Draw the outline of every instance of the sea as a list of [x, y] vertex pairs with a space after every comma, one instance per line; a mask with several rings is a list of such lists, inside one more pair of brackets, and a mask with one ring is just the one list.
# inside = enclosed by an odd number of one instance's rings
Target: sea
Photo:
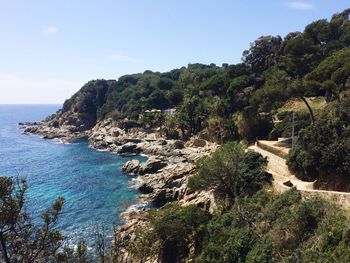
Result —
[[118, 214], [127, 209], [131, 209], [135, 206], [144, 205], [137, 200], [137, 191], [130, 186], [132, 179], [121, 172], [121, 168], [125, 162], [135, 158], [145, 162], [146, 157], [124, 157], [108, 152], [97, 151], [89, 147], [87, 140], [83, 140], [70, 144], [63, 144], [56, 140], [47, 140], [35, 135], [25, 135], [17, 123], [27, 121], [38, 121], [42, 120], [59, 109], [62, 105], [0, 105], [0, 176], [8, 176], [16, 179], [26, 179], [29, 188], [27, 189], [25, 212], [32, 216], [34, 223], [40, 225], [41, 221], [41, 214], [59, 197], [64, 197], [65, 201], [62, 213], [56, 227], [66, 238], [67, 244], [73, 246], [81, 239], [85, 240], [89, 248], [93, 248], [97, 226], [105, 230], [107, 242], [112, 237], [113, 227], [123, 224]]

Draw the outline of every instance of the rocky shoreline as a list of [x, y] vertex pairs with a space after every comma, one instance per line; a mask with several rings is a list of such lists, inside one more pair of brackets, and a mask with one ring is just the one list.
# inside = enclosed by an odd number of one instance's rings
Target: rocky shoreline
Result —
[[[186, 142], [178, 140], [168, 140], [163, 137], [157, 132], [148, 132], [134, 128], [126, 131], [118, 127], [117, 123], [110, 119], [106, 119], [97, 123], [91, 130], [81, 131], [74, 126], [66, 125], [56, 126], [47, 120], [42, 122], [28, 123], [19, 123], [25, 134], [35, 134], [47, 139], [57, 139], [64, 143], [70, 143], [82, 138], [88, 138], [89, 145], [97, 150], [103, 150], [126, 156], [141, 155], [145, 155], [149, 158], [145, 163], [141, 163], [137, 160], [132, 160], [127, 162], [122, 169], [126, 176], [133, 176], [133, 187], [140, 191], [139, 200], [150, 203], [152, 207], [159, 208], [170, 202], [177, 202], [182, 206], [193, 204], [211, 212], [216, 210], [214, 195], [212, 192], [193, 192], [187, 186], [188, 178], [196, 172], [195, 161], [209, 154], [217, 149], [218, 145], [204, 140], [197, 137], [192, 138]], [[117, 231], [124, 238], [131, 238], [134, 232], [135, 228], [147, 222], [145, 215], [149, 208], [141, 208], [135, 209], [128, 209], [119, 216], [125, 221], [125, 225], [121, 226]]]

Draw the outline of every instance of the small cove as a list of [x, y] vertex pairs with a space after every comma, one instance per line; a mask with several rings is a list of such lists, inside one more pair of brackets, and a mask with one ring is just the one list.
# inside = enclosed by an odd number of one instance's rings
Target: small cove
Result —
[[120, 169], [125, 162], [132, 159], [146, 160], [146, 157], [123, 157], [107, 152], [99, 152], [89, 147], [86, 139], [72, 144], [61, 144], [53, 140], [45, 140], [37, 136], [29, 135], [23, 135], [17, 123], [21, 121], [38, 121], [55, 112], [61, 105], [0, 105], [0, 176], [8, 176], [25, 178], [30, 186], [27, 195], [27, 211], [38, 218], [43, 211], [50, 206], [58, 196], [63, 196], [65, 200], [62, 216], [57, 226], [73, 245], [80, 238], [85, 238], [90, 246], [93, 242], [94, 231], [96, 224], [104, 226], [108, 232], [113, 226], [122, 224], [117, 215], [131, 205], [137, 203], [137, 191], [129, 187], [131, 179], [122, 174]]

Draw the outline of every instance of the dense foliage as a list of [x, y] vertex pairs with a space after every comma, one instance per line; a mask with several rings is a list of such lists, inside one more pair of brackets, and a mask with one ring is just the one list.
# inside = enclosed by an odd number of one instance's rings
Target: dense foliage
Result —
[[[123, 121], [124, 128], [141, 127], [148, 129], [159, 127], [168, 136], [174, 138], [181, 134], [183, 138], [198, 134], [223, 144], [228, 141], [242, 139], [253, 140], [257, 137], [269, 137], [275, 139], [281, 136], [291, 136], [291, 111], [281, 112], [281, 107], [292, 100], [303, 101], [306, 111], [298, 111], [295, 121], [298, 140], [288, 159], [289, 167], [304, 179], [322, 181], [322, 176], [327, 175], [341, 182], [342, 190], [350, 190], [350, 100], [348, 96], [350, 84], [350, 8], [328, 19], [321, 19], [307, 25], [303, 32], [292, 32], [285, 36], [261, 36], [243, 54], [243, 62], [235, 65], [193, 64], [164, 73], [147, 71], [143, 73], [123, 76], [116, 80], [97, 80], [88, 82], [78, 93], [64, 103], [60, 114], [68, 113], [64, 123], [90, 129], [98, 119], [110, 118]], [[244, 146], [229, 142], [211, 156], [199, 162], [199, 172], [189, 180], [189, 187], [195, 190], [214, 188], [225, 205], [212, 216], [194, 206], [184, 207], [172, 204], [149, 214], [150, 226], [135, 232], [135, 238], [126, 245], [130, 256], [142, 262], [159, 259], [163, 262], [179, 262], [191, 259], [203, 262], [349, 262], [350, 229], [347, 216], [339, 207], [318, 198], [302, 200], [295, 188], [279, 196], [263, 188], [270, 178], [264, 171], [266, 160], [258, 154], [244, 151]], [[32, 225], [23, 209], [25, 184], [15, 187], [13, 181], [7, 178], [0, 178], [0, 242], [3, 262], [49, 262], [54, 259], [60, 262], [87, 262], [86, 247], [82, 240], [78, 245], [76, 251], [66, 248], [57, 253], [62, 246], [63, 237], [53, 228], [61, 209], [64, 200], [60, 199], [43, 216], [44, 222], [41, 228]], [[108, 258], [105, 253], [102, 235], [97, 235], [100, 249], [97, 255], [101, 262], [119, 262], [120, 248], [116, 245]], [[308, 97], [323, 97], [328, 104], [323, 110], [313, 108]], [[147, 115], [145, 110], [161, 110], [176, 108], [176, 116], [166, 116], [158, 111], [156, 115]], [[120, 244], [117, 235], [114, 244]], [[63, 123], [53, 123], [57, 127]]]
[[[323, 262], [348, 262], [350, 258], [348, 247], [350, 226], [346, 214], [335, 205], [318, 198], [302, 199], [300, 193], [294, 188], [278, 196], [265, 190], [261, 190], [248, 197], [241, 198], [239, 208], [234, 208], [217, 213], [211, 216], [197, 208], [192, 206], [182, 208], [176, 205], [169, 205], [160, 210], [152, 213], [151, 226], [138, 233], [131, 247], [138, 248], [133, 251], [143, 251], [141, 259], [137, 257], [138, 253], [132, 254], [142, 262], [151, 259], [159, 258], [162, 262], [185, 262], [191, 259], [195, 262], [247, 262], [252, 263], [287, 262], [291, 263], [298, 262]], [[149, 244], [153, 247], [152, 251], [145, 249], [144, 244]]]
[[335, 102], [328, 105], [323, 114], [313, 125], [306, 128], [301, 131], [295, 147], [289, 156], [288, 163], [291, 169], [297, 172], [301, 172], [307, 179], [312, 180], [319, 179], [323, 175], [331, 174], [332, 176], [344, 177], [348, 182], [342, 186], [343, 190], [349, 189], [350, 159], [350, 97], [345, 97], [339, 102]]
[[246, 152], [244, 146], [235, 142], [229, 142], [216, 151], [209, 157], [204, 158], [197, 163], [198, 173], [190, 178], [188, 185], [192, 190], [204, 190], [209, 188], [216, 189], [217, 193], [222, 196], [231, 200], [231, 202], [239, 197], [246, 195], [259, 189], [270, 180], [270, 176], [265, 171], [267, 160], [259, 154], [255, 152]]
[[292, 32], [284, 37], [278, 36], [262, 36], [252, 43], [249, 49], [243, 52], [243, 63], [233, 65], [223, 64], [222, 66], [197, 64], [189, 64], [188, 66], [162, 73], [149, 71], [143, 73], [123, 76], [117, 81], [98, 80], [87, 83], [82, 89], [79, 95], [75, 95], [65, 103], [64, 110], [74, 107], [74, 112], [83, 114], [88, 113], [92, 117], [89, 121], [91, 125], [98, 118], [111, 117], [115, 119], [122, 119], [127, 118], [138, 122], [140, 114], [147, 110], [155, 109], [162, 110], [169, 108], [177, 108], [177, 114], [171, 122], [174, 128], [179, 130], [184, 138], [204, 130], [211, 139], [221, 143], [234, 139], [245, 139], [252, 140], [258, 137], [267, 137], [273, 128], [271, 124], [275, 110], [282, 106], [285, 102], [293, 98], [302, 100], [308, 110], [311, 122], [315, 121], [314, 113], [306, 98], [311, 96], [325, 96], [330, 101], [339, 98], [341, 92], [348, 88], [350, 51], [350, 22], [349, 18], [350, 8], [338, 14], [334, 14], [330, 21], [324, 19], [318, 20], [306, 26], [304, 32]]

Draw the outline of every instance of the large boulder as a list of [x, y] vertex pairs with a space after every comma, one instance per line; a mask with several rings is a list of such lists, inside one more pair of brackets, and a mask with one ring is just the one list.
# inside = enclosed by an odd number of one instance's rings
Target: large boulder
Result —
[[179, 191], [178, 190], [174, 188], [175, 189], [160, 189], [153, 194], [152, 203], [153, 205], [157, 207], [161, 207], [165, 205], [166, 203], [176, 201], [179, 195]]
[[133, 175], [137, 174], [140, 167], [140, 161], [138, 160], [131, 160], [127, 162], [126, 162], [124, 166], [123, 165], [122, 170], [124, 173], [131, 174], [135, 174]]
[[136, 144], [130, 142], [128, 143], [127, 143], [121, 146], [117, 151], [118, 154], [125, 155], [132, 155], [140, 153], [140, 151], [137, 146]]
[[141, 175], [156, 173], [159, 170], [167, 166], [167, 163], [155, 157], [150, 157], [144, 164], [140, 166], [138, 173]]

